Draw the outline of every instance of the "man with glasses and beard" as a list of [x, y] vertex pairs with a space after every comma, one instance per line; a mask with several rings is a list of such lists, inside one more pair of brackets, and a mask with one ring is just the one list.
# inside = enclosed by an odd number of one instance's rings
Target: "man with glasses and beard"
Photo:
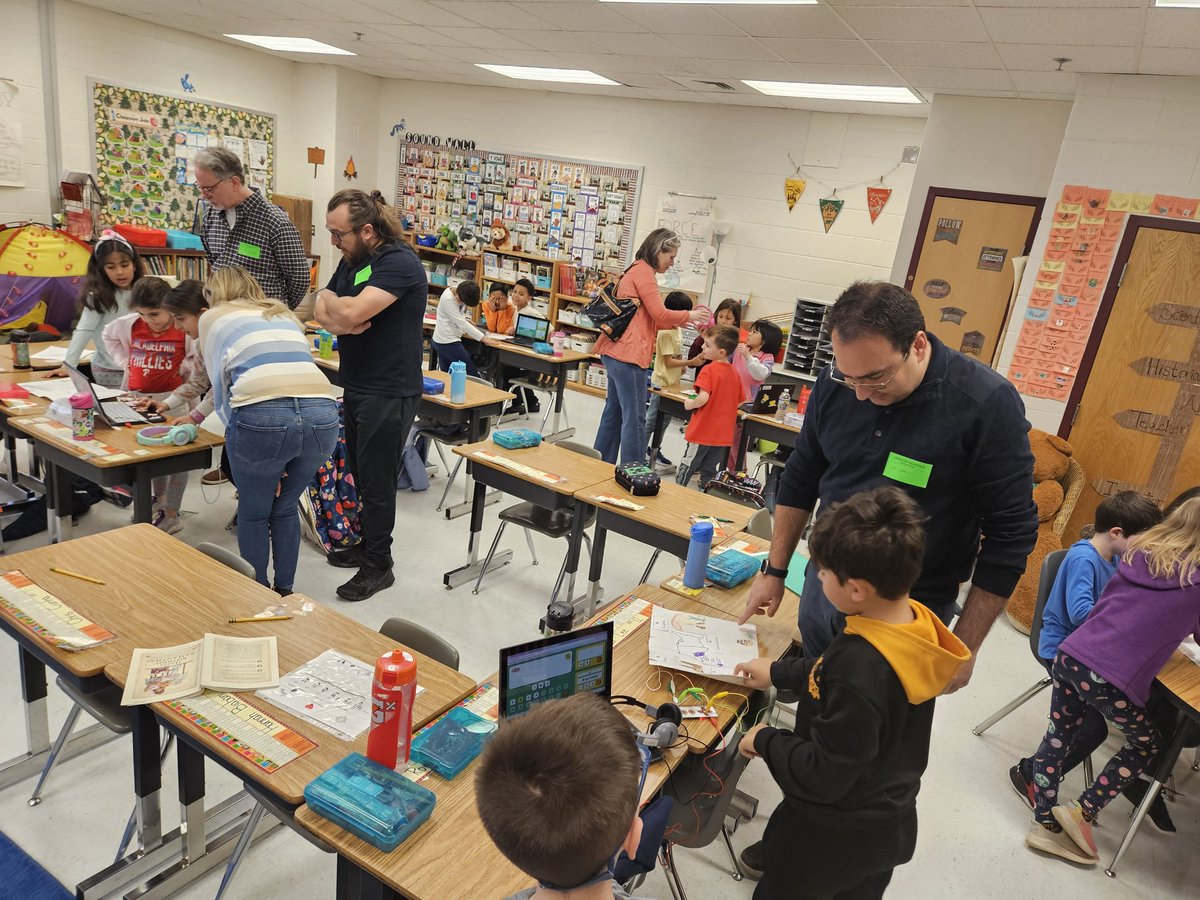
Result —
[[343, 257], [327, 286], [316, 296], [315, 317], [326, 329], [339, 336], [340, 377], [344, 390], [344, 417], [348, 461], [361, 502], [362, 541], [353, 548], [329, 554], [330, 565], [359, 569], [355, 576], [336, 590], [344, 601], [362, 601], [395, 582], [391, 549], [395, 516], [396, 486], [401, 456], [422, 395], [422, 319], [429, 287], [425, 272], [414, 250], [402, 240], [400, 222], [377, 190], [369, 195], [358, 189], [345, 189], [330, 198], [325, 221], [333, 243]]

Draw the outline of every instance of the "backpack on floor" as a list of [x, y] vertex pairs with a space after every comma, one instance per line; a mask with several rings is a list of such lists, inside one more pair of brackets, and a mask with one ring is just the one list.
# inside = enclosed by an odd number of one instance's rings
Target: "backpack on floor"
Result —
[[300, 505], [305, 535], [326, 552], [355, 545], [360, 541], [361, 529], [359, 514], [359, 501], [352, 474], [348, 471], [344, 421], [343, 402], [337, 400], [340, 422], [338, 439], [330, 457], [318, 470], [305, 493], [301, 494]]

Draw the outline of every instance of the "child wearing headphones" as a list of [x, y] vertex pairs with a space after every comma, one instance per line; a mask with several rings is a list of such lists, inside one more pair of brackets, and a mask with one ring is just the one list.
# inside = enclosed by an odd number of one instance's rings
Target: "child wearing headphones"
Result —
[[628, 898], [628, 894], [612, 880], [611, 867], [622, 848], [632, 857], [636, 855], [643, 825], [638, 815], [642, 757], [627, 719], [603, 698], [587, 693], [537, 704], [529, 713], [505, 723], [482, 752], [475, 780], [477, 810], [487, 832], [503, 855], [538, 884], [508, 898], [512, 900], [569, 898]]
[[925, 607], [907, 595], [920, 572], [925, 542], [923, 515], [913, 500], [897, 487], [880, 487], [831, 506], [818, 517], [807, 546], [826, 596], [847, 618], [844, 630], [818, 659], [754, 660], [736, 667], [750, 688], [785, 687], [799, 695], [795, 730], [789, 733], [760, 723], [743, 735], [738, 749], [748, 758], [762, 757], [786, 796], [769, 820], [763, 839], [761, 880], [755, 898], [793, 897], [799, 888], [807, 898], [882, 897], [895, 867], [912, 859], [917, 835], [916, 798], [928, 757], [935, 697], [943, 691], [971, 652]]

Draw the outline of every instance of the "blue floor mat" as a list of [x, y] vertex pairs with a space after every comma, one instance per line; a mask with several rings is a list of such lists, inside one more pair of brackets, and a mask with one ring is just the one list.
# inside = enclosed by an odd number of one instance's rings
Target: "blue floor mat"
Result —
[[0, 900], [73, 900], [74, 893], [69, 891], [7, 836], [0, 832], [0, 873], [4, 873], [0, 881]]

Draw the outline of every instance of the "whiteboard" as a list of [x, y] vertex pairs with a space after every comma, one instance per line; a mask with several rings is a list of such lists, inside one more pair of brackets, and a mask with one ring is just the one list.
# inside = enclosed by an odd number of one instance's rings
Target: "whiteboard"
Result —
[[711, 198], [668, 194], [659, 203], [656, 218], [656, 227], [668, 228], [676, 232], [681, 240], [681, 246], [674, 266], [658, 278], [662, 287], [670, 289], [679, 289], [695, 293], [703, 293], [707, 291], [710, 268], [705, 257], [705, 251], [712, 243], [715, 216]]

